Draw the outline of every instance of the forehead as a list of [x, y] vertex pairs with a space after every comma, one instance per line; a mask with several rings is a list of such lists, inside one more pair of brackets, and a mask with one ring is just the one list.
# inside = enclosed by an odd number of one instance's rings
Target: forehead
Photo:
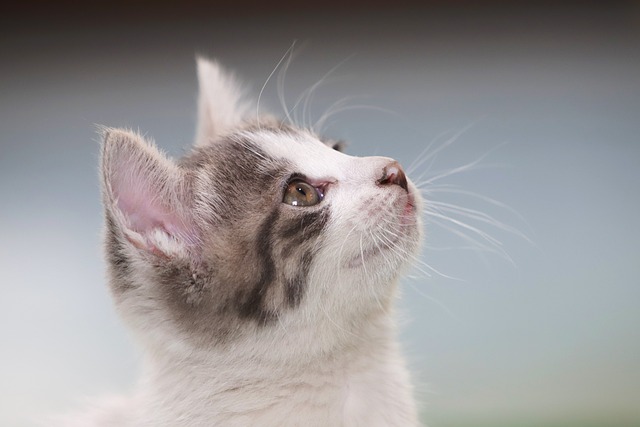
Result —
[[263, 157], [264, 163], [285, 164], [294, 169], [290, 172], [298, 172], [317, 179], [340, 178], [341, 172], [352, 157], [331, 148], [326, 145], [315, 136], [306, 131], [297, 131], [259, 130], [240, 132], [235, 139], [243, 143], [245, 150], [245, 155]]

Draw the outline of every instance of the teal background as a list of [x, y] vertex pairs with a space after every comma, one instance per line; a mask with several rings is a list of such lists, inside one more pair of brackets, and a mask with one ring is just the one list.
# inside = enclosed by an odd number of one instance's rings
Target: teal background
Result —
[[[405, 281], [398, 311], [403, 342], [414, 376], [426, 423], [434, 427], [640, 427], [640, 9], [636, 2], [614, 3], [438, 4], [423, 8], [353, 9], [347, 12], [317, 7], [310, 12], [234, 13], [139, 19], [106, 19], [95, 23], [41, 19], [27, 24], [2, 26], [0, 55], [0, 426], [29, 426], [42, 415], [80, 408], [85, 397], [126, 391], [133, 386], [139, 366], [135, 348], [113, 310], [106, 288], [100, 244], [101, 212], [97, 175], [98, 147], [95, 124], [132, 127], [152, 137], [173, 156], [182, 154], [194, 135], [196, 89], [194, 53], [212, 55], [237, 72], [255, 94], [295, 39], [295, 54], [285, 77], [285, 96], [288, 104], [340, 63], [313, 96], [310, 113], [316, 119], [337, 100], [369, 107], [344, 110], [328, 121], [327, 135], [348, 140], [351, 155], [392, 155], [407, 167], [430, 145], [444, 148], [435, 159], [411, 171], [412, 178], [430, 177], [482, 158], [478, 168], [437, 181], [505, 203], [516, 212], [465, 193], [431, 193], [432, 198], [484, 212], [519, 232], [509, 232], [480, 221], [468, 220], [501, 242], [501, 253], [483, 251], [452, 231], [428, 221], [427, 237], [421, 259], [439, 272], [413, 270]], [[280, 115], [275, 79], [266, 86], [262, 106]]]

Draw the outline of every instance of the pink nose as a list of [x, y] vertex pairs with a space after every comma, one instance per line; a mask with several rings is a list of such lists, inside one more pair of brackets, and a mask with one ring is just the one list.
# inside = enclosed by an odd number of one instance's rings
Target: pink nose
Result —
[[387, 165], [383, 169], [383, 176], [376, 182], [380, 185], [398, 185], [406, 191], [408, 191], [408, 187], [407, 180], [406, 176], [400, 165], [397, 161], [393, 161]]

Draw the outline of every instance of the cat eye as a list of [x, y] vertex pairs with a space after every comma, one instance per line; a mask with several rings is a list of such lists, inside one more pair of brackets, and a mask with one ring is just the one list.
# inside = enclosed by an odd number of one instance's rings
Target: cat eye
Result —
[[304, 181], [297, 179], [289, 182], [284, 192], [283, 202], [292, 206], [298, 206], [303, 207], [316, 205], [322, 201], [323, 195], [318, 189]]

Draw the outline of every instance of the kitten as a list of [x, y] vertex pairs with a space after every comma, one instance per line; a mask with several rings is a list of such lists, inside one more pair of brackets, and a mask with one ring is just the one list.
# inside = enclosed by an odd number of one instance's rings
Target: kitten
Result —
[[67, 425], [88, 427], [171, 426], [304, 426], [415, 426], [419, 424], [409, 376], [396, 342], [393, 309], [399, 272], [418, 249], [421, 233], [419, 193], [396, 161], [385, 157], [352, 157], [338, 151], [315, 134], [268, 117], [251, 120], [235, 80], [214, 63], [199, 58], [199, 120], [195, 148], [178, 162], [171, 160], [141, 136], [126, 130], [104, 129], [101, 167], [106, 223], [106, 251], [111, 289], [117, 308], [144, 349], [144, 372], [131, 398], [114, 401]]

